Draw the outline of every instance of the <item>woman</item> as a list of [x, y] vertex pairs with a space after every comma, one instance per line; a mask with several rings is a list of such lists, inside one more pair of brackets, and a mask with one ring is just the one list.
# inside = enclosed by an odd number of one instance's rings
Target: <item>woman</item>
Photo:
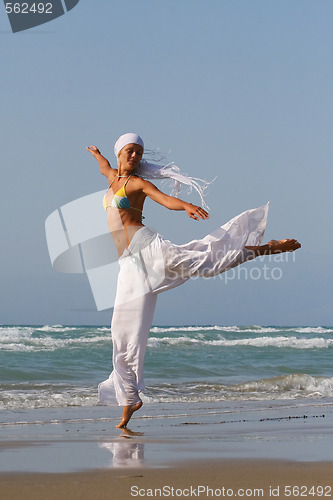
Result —
[[118, 251], [120, 268], [117, 285], [117, 290], [111, 326], [113, 345], [113, 371], [108, 380], [99, 384], [99, 399], [101, 403], [123, 405], [122, 421], [115, 427], [125, 429], [132, 415], [143, 405], [139, 392], [144, 390], [143, 373], [144, 356], [158, 293], [176, 287], [194, 276], [215, 276], [225, 271], [257, 256], [297, 250], [301, 245], [295, 240], [272, 240], [267, 245], [260, 246], [266, 223], [268, 206], [245, 212], [233, 219], [213, 233], [200, 240], [196, 240], [184, 245], [174, 245], [144, 226], [142, 212], [146, 196], [170, 210], [183, 210], [194, 220], [206, 219], [210, 216], [205, 209], [162, 192], [146, 178], [168, 177], [196, 188], [202, 194], [199, 180], [186, 177], [173, 167], [159, 167], [143, 160], [144, 144], [141, 138], [136, 134], [129, 133], [121, 136], [115, 144], [115, 151], [118, 161], [118, 168], [114, 169], [94, 145], [87, 148], [99, 163], [101, 173], [108, 178], [109, 186], [103, 201], [107, 214], [108, 225]]

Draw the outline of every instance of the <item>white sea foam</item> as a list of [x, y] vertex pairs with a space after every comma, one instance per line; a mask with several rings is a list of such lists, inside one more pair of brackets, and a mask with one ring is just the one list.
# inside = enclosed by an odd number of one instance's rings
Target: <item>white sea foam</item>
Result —
[[331, 328], [319, 326], [315, 327], [275, 327], [255, 325], [249, 326], [225, 326], [216, 325], [212, 326], [172, 326], [168, 327], [156, 326], [151, 328], [151, 333], [160, 333], [183, 332], [205, 332], [222, 331], [232, 333], [255, 333], [259, 334], [278, 333], [282, 331], [299, 333], [327, 334], [333, 333], [333, 329]]
[[219, 331], [239, 333], [253, 332], [260, 333], [275, 333], [280, 331], [280, 329], [272, 327], [264, 327], [255, 325], [250, 327], [228, 326], [223, 326], [216, 325], [212, 326], [183, 326], [175, 327], [177, 326], [166, 327], [162, 327], [156, 326], [151, 328], [151, 333], [161, 333], [184, 332], [193, 332], [191, 333], [200, 332], [210, 332]]
[[[249, 401], [294, 400], [302, 398], [333, 398], [333, 378], [327, 377], [315, 377], [305, 374], [291, 374], [276, 377], [244, 382], [232, 385], [202, 382], [178, 383], [164, 383], [150, 386], [142, 399], [146, 402], [203, 402], [226, 401]], [[13, 387], [7, 386], [2, 390], [0, 398], [0, 409], [15, 410], [43, 408], [58, 408], [70, 406], [76, 406], [80, 407], [93, 406], [97, 405], [97, 390], [95, 386], [90, 387], [56, 384], [35, 384], [31, 387], [27, 384], [17, 384]]]
[[225, 327], [219, 326], [183, 326], [175, 327], [177, 326], [167, 327], [160, 327], [156, 326], [151, 328], [150, 332], [152, 333], [185, 332], [194, 332], [192, 333], [198, 332], [217, 331], [221, 331], [225, 330]]
[[2, 347], [0, 348], [4, 351], [8, 351], [25, 352], [32, 351], [36, 352], [41, 351], [55, 351], [55, 350], [69, 347], [73, 348], [86, 346], [91, 344], [95, 344], [99, 342], [103, 342], [107, 341], [111, 342], [111, 339], [106, 339], [100, 336], [100, 337], [87, 338], [73, 339], [65, 339], [41, 338], [29, 339], [29, 342], [22, 342], [22, 339], [15, 342], [2, 342]]
[[265, 379], [253, 382], [248, 382], [235, 386], [234, 390], [246, 393], [252, 393], [256, 394], [260, 393], [276, 395], [277, 394], [282, 394], [286, 397], [297, 397], [301, 396], [310, 397], [316, 396], [327, 397], [333, 397], [333, 378], [321, 377], [315, 377], [305, 374], [291, 374], [289, 375], [276, 377], [269, 379]]
[[80, 330], [80, 327], [71, 326], [55, 325], [46, 325], [42, 326], [39, 326], [34, 329], [38, 331], [49, 332], [62, 332], [75, 331]]
[[[239, 327], [233, 326], [225, 327], [214, 325], [216, 326], [160, 327], [152, 327], [148, 346], [156, 348], [161, 345], [187, 345], [220, 346], [228, 347], [239, 346], [267, 347], [305, 349], [325, 349], [333, 346], [332, 329], [317, 327], [293, 328], [286, 329], [271, 327], [254, 326], [250, 327]], [[65, 327], [61, 325], [44, 326], [40, 327], [0, 327], [0, 346], [2, 351], [30, 352], [36, 351], [54, 351], [58, 349], [91, 346], [95, 344], [111, 343], [110, 327], [94, 327], [90, 329], [79, 327]]]
[[[0, 347], [2, 351], [30, 352], [35, 351], [51, 351], [68, 347], [83, 347], [86, 345], [96, 344], [102, 342], [111, 342], [111, 335], [100, 335], [105, 331], [109, 333], [108, 329], [95, 329], [78, 335], [82, 329], [78, 327], [64, 327], [56, 325], [51, 327], [47, 326], [39, 327], [0, 327]], [[68, 333], [73, 331], [73, 337]], [[63, 339], [61, 334], [64, 334]]]
[[293, 400], [301, 398], [332, 398], [333, 394], [333, 378], [319, 377], [314, 377], [304, 374], [294, 374], [248, 382], [229, 386], [223, 384], [195, 383], [178, 385], [172, 384], [162, 384], [150, 389], [149, 394], [151, 402], [207, 402], [228, 400], [233, 401], [237, 400], [242, 401], [254, 400], [258, 401], [285, 400]]
[[[333, 329], [321, 327], [322, 326], [318, 326], [319, 327], [300, 327], [290, 330], [292, 331], [294, 331], [298, 333], [302, 333], [319, 334], [328, 334], [333, 333]], [[289, 330], [285, 330], [288, 331], [290, 331]]]
[[90, 388], [86, 388], [74, 386], [70, 387], [64, 387], [55, 385], [49, 386], [41, 384], [37, 384], [27, 389], [19, 388], [8, 390], [2, 390], [0, 400], [0, 410], [17, 410], [43, 408], [55, 408], [73, 406], [93, 406], [97, 404], [97, 392], [96, 387]]
[[188, 345], [192, 344], [230, 347], [235, 346], [271, 347], [284, 348], [307, 349], [318, 349], [333, 347], [333, 339], [317, 338], [319, 337], [309, 338], [297, 338], [296, 336], [288, 337], [283, 336], [271, 337], [266, 336], [249, 338], [233, 339], [220, 338], [216, 340], [206, 340], [201, 337], [199, 338], [195, 338], [184, 335], [180, 337], [150, 337], [147, 344], [151, 347], [157, 347], [162, 344], [173, 345]]

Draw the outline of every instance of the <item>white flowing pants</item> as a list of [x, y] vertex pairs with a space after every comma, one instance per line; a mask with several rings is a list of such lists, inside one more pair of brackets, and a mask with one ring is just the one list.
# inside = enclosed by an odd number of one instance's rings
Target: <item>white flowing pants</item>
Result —
[[119, 260], [120, 268], [117, 285], [117, 290], [111, 326], [113, 345], [113, 370], [109, 378], [99, 385], [99, 401], [104, 404], [131, 405], [141, 401], [139, 392], [144, 391], [143, 367], [146, 348], [158, 293], [178, 286], [194, 276], [213, 277], [244, 262], [253, 258], [253, 253], [243, 247], [260, 245], [265, 231], [268, 210], [266, 206], [244, 212], [201, 240], [195, 240], [183, 245], [174, 245], [146, 227], [139, 229], [135, 234], [129, 246]]

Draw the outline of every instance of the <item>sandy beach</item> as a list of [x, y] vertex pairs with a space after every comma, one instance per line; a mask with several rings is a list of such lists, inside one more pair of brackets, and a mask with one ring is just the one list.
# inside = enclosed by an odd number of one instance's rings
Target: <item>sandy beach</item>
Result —
[[168, 468], [150, 469], [134, 469], [99, 471], [71, 474], [54, 474], [6, 475], [1, 478], [2, 499], [23, 500], [101, 500], [136, 498], [186, 497], [217, 498], [248, 497], [265, 498], [290, 498], [305, 497], [309, 498], [332, 497], [333, 479], [333, 464], [320, 462], [312, 463], [304, 463], [285, 461], [221, 460], [176, 464]]
[[332, 433], [333, 407], [329, 402], [319, 404], [307, 400], [294, 403], [290, 401], [263, 403], [261, 408], [248, 403], [184, 404], [167, 405], [157, 404], [146, 404], [140, 413], [131, 420], [131, 430], [122, 431], [115, 428], [120, 409], [108, 407], [72, 408], [63, 409], [57, 413], [51, 410], [38, 410], [27, 412], [16, 412], [16, 422], [8, 412], [0, 427], [1, 449], [1, 498], [25, 500], [80, 499], [107, 499], [163, 497], [256, 497], [265, 498], [332, 497], [333, 480]]

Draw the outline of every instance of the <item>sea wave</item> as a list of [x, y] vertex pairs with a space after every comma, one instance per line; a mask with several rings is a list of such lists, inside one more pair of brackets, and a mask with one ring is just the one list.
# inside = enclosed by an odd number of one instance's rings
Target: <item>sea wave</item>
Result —
[[[104, 343], [106, 339], [103, 337], [93, 337], [95, 338], [88, 339], [88, 338], [77, 340], [70, 339], [66, 340], [52, 339], [41, 339], [29, 340], [29, 343], [16, 343], [12, 342], [4, 343], [3, 342], [1, 350], [4, 351], [27, 352], [50, 351], [54, 351], [60, 349], [67, 348], [71, 348], [86, 347], [92, 344], [95, 344], [99, 342]], [[108, 342], [111, 342], [110, 338]]]
[[[109, 329], [100, 328], [64, 327], [61, 325], [50, 326], [47, 325], [39, 327], [28, 326], [20, 327], [11, 326], [5, 327], [0, 327], [0, 347], [1, 351], [29, 352], [48, 351], [53, 351], [57, 349], [83, 347], [106, 342], [111, 342], [111, 337], [109, 333]], [[105, 331], [109, 335], [102, 335]]]
[[333, 395], [333, 378], [321, 377], [315, 377], [305, 374], [293, 374], [288, 375], [246, 382], [233, 385], [217, 384], [212, 384], [199, 382], [195, 383], [186, 383], [181, 385], [171, 384], [162, 384], [154, 387], [150, 387], [147, 397], [147, 401], [156, 402], [202, 402], [223, 401], [227, 400], [234, 401], [238, 400], [241, 401], [251, 400], [264, 401], [306, 398], [331, 398]]
[[[283, 376], [251, 381], [230, 385], [197, 381], [176, 384], [172, 383], [165, 383], [148, 386], [146, 392], [141, 396], [145, 403], [209, 402], [226, 401], [261, 401], [294, 400], [308, 398], [322, 399], [333, 398], [333, 378], [327, 377], [311, 376], [307, 374], [292, 374]], [[86, 387], [63, 384], [40, 384], [16, 383], [4, 385], [0, 397], [0, 409], [13, 410], [43, 408], [58, 408], [72, 406], [80, 407], [97, 406], [97, 386]]]
[[254, 332], [259, 333], [275, 333], [280, 331], [280, 329], [275, 327], [270, 327], [254, 326], [250, 327], [228, 326], [223, 326], [216, 325], [212, 326], [175, 326], [165, 327], [155, 326], [151, 328], [151, 332], [156, 334], [161, 333], [168, 333], [187, 332], [191, 333], [210, 332], [219, 331], [217, 332], [243, 333], [249, 332], [250, 333]]
[[315, 327], [287, 327], [265, 326], [258, 325], [246, 326], [228, 326], [212, 325], [210, 326], [155, 326], [151, 328], [151, 333], [156, 334], [184, 332], [184, 333], [209, 332], [214, 332], [214, 331], [230, 333], [254, 333], [261, 334], [285, 332], [303, 333], [310, 334], [320, 334], [324, 335], [333, 333], [333, 328], [319, 326]]
[[286, 331], [293, 331], [297, 333], [322, 334], [328, 334], [333, 333], [333, 329], [326, 327], [319, 326], [317, 327], [299, 327], [292, 329], [286, 329]]
[[178, 337], [150, 337], [147, 344], [154, 349], [162, 344], [173, 346], [174, 345], [189, 345], [193, 344], [209, 346], [221, 346], [225, 347], [238, 346], [269, 347], [303, 349], [325, 349], [333, 346], [333, 339], [317, 338], [299, 338], [295, 336], [289, 337], [284, 336], [268, 337], [269, 336], [235, 339], [227, 339], [223, 337], [216, 340], [208, 340], [201, 338], [195, 338], [185, 335]]
[[[157, 348], [161, 346], [186, 346], [193, 345], [231, 347], [238, 346], [263, 348], [267, 347], [301, 349], [324, 349], [331, 348], [333, 344], [332, 329], [322, 327], [286, 328], [253, 326], [249, 327], [224, 327], [215, 325], [203, 327], [192, 326], [184, 327], [152, 327], [148, 344], [150, 348]], [[111, 343], [110, 327], [65, 327], [61, 325], [45, 326], [38, 327], [29, 326], [23, 327], [0, 327], [0, 345], [1, 351], [31, 352], [46, 351], [54, 351], [66, 348], [90, 348], [94, 346], [99, 347]]]
[[2, 388], [0, 399], [0, 410], [18, 410], [44, 408], [57, 408], [73, 406], [73, 407], [92, 406], [97, 405], [97, 391], [96, 387], [82, 387], [54, 384], [22, 384], [9, 385]]
[[258, 381], [242, 383], [235, 386], [235, 390], [246, 393], [257, 393], [288, 394], [291, 396], [304, 396], [311, 397], [315, 396], [330, 397], [333, 395], [333, 378], [315, 376], [311, 376], [306, 374], [290, 374], [288, 375], [264, 379]]
[[41, 326], [35, 327], [35, 331], [50, 332], [61, 332], [76, 331], [80, 329], [80, 327], [71, 326], [55, 325], [43, 325], [45, 326]]

